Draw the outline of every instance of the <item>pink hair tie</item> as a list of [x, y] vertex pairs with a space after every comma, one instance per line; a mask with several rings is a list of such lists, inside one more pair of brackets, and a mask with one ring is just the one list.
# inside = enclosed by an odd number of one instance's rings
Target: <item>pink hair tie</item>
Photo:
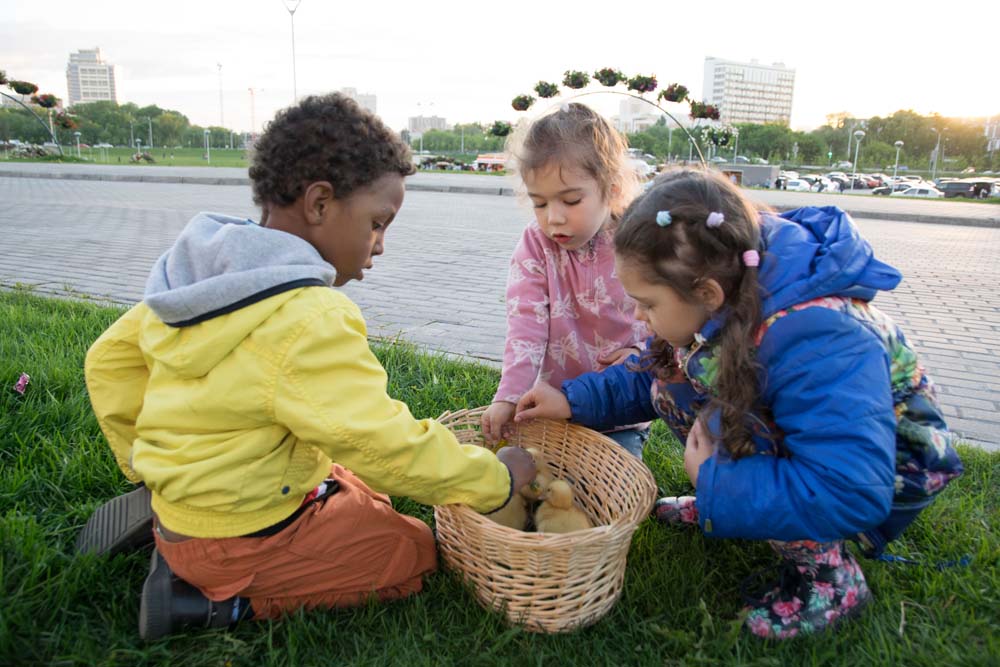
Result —
[[760, 262], [760, 254], [755, 250], [748, 250], [742, 253], [742, 261], [746, 267], [758, 267]]

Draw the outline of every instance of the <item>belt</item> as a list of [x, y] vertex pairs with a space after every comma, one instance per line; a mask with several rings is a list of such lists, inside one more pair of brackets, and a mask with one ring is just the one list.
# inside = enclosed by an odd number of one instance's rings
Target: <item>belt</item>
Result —
[[304, 502], [290, 515], [277, 523], [241, 537], [250, 538], [269, 537], [279, 533], [296, 521], [307, 508], [313, 504], [325, 500], [339, 491], [339, 483], [333, 479], [325, 480], [326, 488], [323, 492]]

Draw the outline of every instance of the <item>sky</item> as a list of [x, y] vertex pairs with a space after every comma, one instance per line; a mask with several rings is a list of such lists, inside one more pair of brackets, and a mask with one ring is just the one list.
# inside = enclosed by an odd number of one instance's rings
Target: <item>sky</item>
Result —
[[[951, 1], [946, 9], [922, 9], [918, 3], [838, 2], [806, 3], [645, 1], [594, 4], [512, 0], [495, 2], [409, 2], [301, 0], [294, 14], [295, 74], [298, 97], [350, 87], [377, 95], [377, 112], [392, 128], [403, 129], [409, 116], [438, 115], [454, 122], [516, 121], [521, 115], [510, 108], [510, 100], [542, 79], [559, 83], [564, 71], [613, 67], [630, 74], [655, 74], [661, 85], [683, 83], [701, 100], [705, 57], [784, 64], [796, 72], [791, 127], [808, 131], [825, 123], [826, 114], [847, 112], [854, 117], [885, 116], [902, 109], [953, 116], [1000, 115], [1000, 80], [996, 57], [997, 14], [983, 2]], [[173, 0], [167, 3], [46, 0], [0, 0], [0, 67], [12, 78], [35, 82], [43, 92], [67, 98], [66, 67], [70, 52], [99, 47], [105, 59], [115, 65], [119, 103], [153, 104], [182, 112], [197, 125], [223, 125], [240, 131], [257, 130], [281, 108], [293, 102], [292, 18], [283, 0]], [[621, 96], [595, 95], [585, 100], [606, 114], [616, 114]]]

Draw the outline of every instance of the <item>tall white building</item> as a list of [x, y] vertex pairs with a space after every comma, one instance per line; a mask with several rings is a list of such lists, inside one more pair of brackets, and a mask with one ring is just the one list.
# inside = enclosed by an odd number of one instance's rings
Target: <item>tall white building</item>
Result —
[[71, 53], [66, 72], [68, 89], [68, 106], [83, 102], [91, 102], [104, 100], [117, 101], [114, 65], [107, 63], [102, 59], [100, 49], [96, 48], [92, 50], [81, 50], [75, 53]]
[[437, 116], [424, 116], [409, 117], [408, 121], [408, 128], [411, 134], [418, 135], [430, 130], [447, 130], [448, 126], [445, 118]]
[[359, 94], [356, 88], [350, 87], [344, 87], [346, 88], [341, 88], [339, 92], [354, 100], [362, 107], [374, 114], [377, 114], [377, 100], [375, 94]]
[[653, 126], [662, 115], [662, 114], [646, 102], [632, 98], [627, 98], [620, 101], [619, 106], [619, 114], [612, 119], [617, 129], [624, 133], [633, 133], [640, 132]]
[[788, 68], [781, 62], [763, 66], [753, 59], [749, 64], [706, 56], [704, 68], [704, 101], [719, 107], [722, 121], [726, 123], [769, 123], [776, 122], [789, 123], [791, 115], [794, 89], [795, 70]]

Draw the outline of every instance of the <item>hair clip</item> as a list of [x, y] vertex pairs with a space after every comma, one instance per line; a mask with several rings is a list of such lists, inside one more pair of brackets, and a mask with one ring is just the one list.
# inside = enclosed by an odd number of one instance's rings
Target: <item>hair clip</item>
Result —
[[711, 212], [706, 219], [706, 223], [707, 227], [712, 228], [716, 228], [723, 224], [724, 220], [724, 215], [720, 212]]
[[672, 218], [671, 213], [667, 210], [663, 210], [658, 212], [655, 219], [657, 224], [662, 227], [668, 227], [672, 222]]
[[742, 261], [746, 267], [758, 267], [760, 262], [760, 254], [755, 250], [748, 250], [742, 253]]

